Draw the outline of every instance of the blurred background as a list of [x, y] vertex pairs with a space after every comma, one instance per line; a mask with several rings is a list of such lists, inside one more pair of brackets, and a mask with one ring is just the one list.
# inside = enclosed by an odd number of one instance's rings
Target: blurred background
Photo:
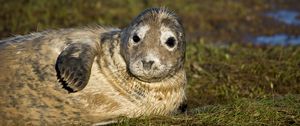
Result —
[[[187, 40], [187, 55], [185, 67], [187, 72], [188, 80], [187, 94], [188, 99], [189, 109], [198, 108], [197, 112], [201, 112], [195, 118], [209, 122], [218, 121], [228, 124], [227, 119], [210, 114], [211, 111], [225, 114], [229, 117], [234, 116], [234, 121], [230, 120], [230, 124], [243, 124], [244, 122], [259, 121], [276, 125], [285, 124], [300, 124], [300, 46], [300, 0], [172, 0], [168, 1], [162, 0], [50, 0], [0, 0], [0, 38], [2, 39], [13, 36], [27, 34], [33, 32], [37, 32], [49, 29], [55, 29], [79, 27], [99, 25], [122, 28], [126, 27], [135, 16], [148, 7], [166, 7], [176, 12], [181, 19], [185, 28]], [[215, 106], [207, 107], [213, 105], [225, 105], [224, 108]], [[260, 99], [266, 99], [266, 101], [256, 101]], [[261, 113], [257, 114], [257, 110], [261, 110]], [[228, 104], [233, 105], [228, 108]], [[249, 103], [254, 106], [248, 106]]]
[[181, 17], [187, 33], [187, 38], [190, 42], [202, 39], [211, 42], [227, 43], [238, 42], [249, 42], [266, 44], [273, 43], [269, 41], [275, 39], [274, 44], [300, 44], [300, 21], [299, 16], [300, 4], [298, 0], [252, 0], [248, 1], [240, 0], [220, 0], [216, 1], [204, 0], [174, 0], [170, 1], [158, 0], [125, 0], [121, 1], [117, 0], [111, 0], [107, 1], [103, 0], [50, 0], [1, 0], [0, 23], [0, 37], [3, 38], [19, 34], [23, 34], [50, 29], [66, 28], [99, 24], [100, 25], [109, 25], [122, 28], [126, 26], [136, 15], [146, 8], [151, 7], [166, 7], [176, 12]]

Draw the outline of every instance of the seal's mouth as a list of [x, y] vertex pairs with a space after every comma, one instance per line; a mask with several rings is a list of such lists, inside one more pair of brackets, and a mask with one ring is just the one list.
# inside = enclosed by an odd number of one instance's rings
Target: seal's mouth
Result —
[[166, 75], [165, 75], [161, 72], [158, 70], [142, 70], [132, 69], [130, 68], [127, 70], [129, 74], [130, 75], [135, 78], [141, 81], [149, 83], [153, 83], [161, 81], [165, 78], [166, 78]]
[[164, 79], [160, 77], [153, 77], [149, 78], [148, 76], [138, 76], [132, 75], [139, 80], [144, 82], [151, 83], [160, 82], [160, 81]]

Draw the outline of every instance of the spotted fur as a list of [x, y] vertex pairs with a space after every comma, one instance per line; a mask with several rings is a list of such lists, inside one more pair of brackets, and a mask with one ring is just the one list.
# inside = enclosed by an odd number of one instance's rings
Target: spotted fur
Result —
[[[66, 29], [36, 33], [24, 36], [19, 36], [0, 41], [0, 91], [0, 125], [42, 125], [49, 124], [53, 125], [74, 124], [88, 124], [97, 123], [118, 118], [122, 116], [135, 117], [149, 115], [165, 115], [174, 113], [185, 99], [185, 91], [186, 77], [183, 67], [185, 51], [185, 45], [183, 28], [175, 14], [163, 8], [153, 8], [143, 11], [127, 28], [121, 29], [98, 27], [92, 28]], [[141, 58], [145, 57], [147, 50], [153, 49], [154, 46], [157, 52], [147, 56], [150, 59], [157, 56], [161, 63], [166, 63], [174, 64], [168, 68], [161, 78], [157, 77], [146, 81], [138, 77], [131, 72], [129, 67], [130, 51], [142, 52]], [[130, 50], [128, 46], [129, 39], [133, 30], [140, 26], [140, 24], [149, 24], [149, 29], [144, 30], [145, 38], [145, 43], [156, 42], [153, 40], [160, 40], [160, 36], [153, 36], [154, 31], [162, 26], [170, 28], [178, 41], [176, 48], [171, 51], [162, 46], [148, 45], [148, 48], [142, 46], [135, 50]], [[147, 39], [151, 36], [158, 39]], [[165, 57], [165, 60], [161, 60], [160, 57]], [[158, 41], [157, 44], [162, 42]], [[167, 58], [169, 56], [173, 58]]]

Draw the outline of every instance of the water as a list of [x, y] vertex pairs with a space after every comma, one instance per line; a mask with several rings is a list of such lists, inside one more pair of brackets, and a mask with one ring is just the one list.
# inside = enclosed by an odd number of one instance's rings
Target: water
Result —
[[300, 16], [298, 12], [294, 11], [286, 10], [281, 10], [274, 12], [270, 12], [265, 15], [273, 18], [274, 18], [274, 19], [279, 21], [288, 25], [300, 25], [300, 19], [298, 17]]
[[[283, 45], [281, 46], [290, 45], [300, 45], [300, 35], [291, 35], [284, 33], [279, 33], [277, 34], [272, 35], [268, 36], [264, 35], [257, 36], [252, 39], [253, 43], [259, 45]], [[266, 16], [271, 17], [275, 20], [281, 22], [285, 24], [283, 25], [292, 25], [296, 27], [300, 26], [300, 19], [298, 19], [300, 15], [299, 14], [299, 13], [295, 11], [285, 10], [278, 10], [278, 11], [266, 13]]]
[[266, 36], [258, 36], [253, 40], [254, 44], [265, 45], [284, 45], [282, 46], [287, 45], [299, 45], [300, 43], [300, 36], [294, 36], [286, 34], [274, 34], [276, 35]]

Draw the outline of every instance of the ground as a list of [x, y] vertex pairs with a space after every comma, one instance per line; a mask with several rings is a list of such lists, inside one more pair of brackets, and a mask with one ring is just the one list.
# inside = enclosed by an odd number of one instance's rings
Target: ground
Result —
[[188, 100], [188, 112], [180, 115], [163, 117], [144, 117], [137, 119], [125, 119], [114, 125], [300, 125], [300, 49], [299, 45], [288, 46], [266, 45], [259, 45], [251, 43], [253, 37], [261, 35], [270, 35], [282, 33], [294, 36], [300, 36], [300, 27], [296, 25], [287, 25], [277, 21], [265, 15], [266, 12], [270, 12], [282, 9], [287, 10], [300, 11], [298, 0], [262, 0], [240, 1], [233, 0], [221, 1], [201, 0], [203, 1], [191, 0], [185, 1], [181, 0], [167, 1], [156, 0], [152, 1], [145, 0], [141, 1], [135, 0], [126, 0], [122, 1], [116, 0], [105, 1], [89, 0], [91, 1], [79, 0], [75, 1], [69, 0], [54, 0], [50, 1], [46, 0], [12, 0], [1, 2], [0, 21], [0, 39], [16, 35], [52, 29], [75, 27], [91, 26], [100, 24], [106, 26], [125, 27], [132, 19], [136, 15], [147, 7], [160, 6], [168, 7], [173, 10], [181, 17], [186, 31], [187, 39], [187, 50], [185, 67], [187, 72], [188, 78], [187, 94]]

